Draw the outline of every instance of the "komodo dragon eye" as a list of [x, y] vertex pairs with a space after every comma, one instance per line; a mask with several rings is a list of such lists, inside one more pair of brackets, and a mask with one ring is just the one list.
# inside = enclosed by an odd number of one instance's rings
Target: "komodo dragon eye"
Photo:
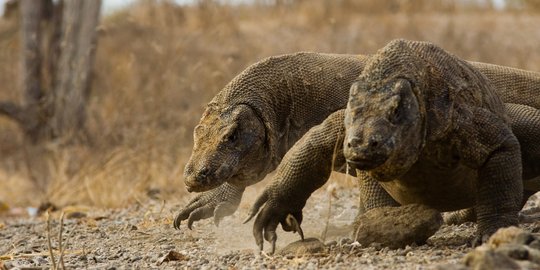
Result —
[[234, 130], [234, 131], [230, 133], [227, 137], [227, 141], [231, 142], [235, 142], [236, 141], [238, 136], [237, 135], [238, 131], [237, 133], [237, 130]]
[[400, 121], [402, 113], [402, 107], [401, 103], [399, 104], [391, 110], [389, 115], [388, 116], [388, 120], [392, 123], [396, 123]]

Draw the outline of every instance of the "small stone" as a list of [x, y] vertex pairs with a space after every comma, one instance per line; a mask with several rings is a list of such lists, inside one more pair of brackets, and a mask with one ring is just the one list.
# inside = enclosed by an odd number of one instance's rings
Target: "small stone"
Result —
[[535, 240], [530, 243], [529, 242], [529, 247], [533, 248], [534, 249], [540, 250], [540, 239], [535, 239]]
[[341, 253], [338, 253], [335, 258], [334, 261], [336, 263], [344, 262], [343, 261], [343, 257]]
[[87, 217], [87, 214], [83, 212], [75, 211], [73, 212], [71, 212], [66, 215], [66, 218], [71, 219], [79, 219]]
[[355, 222], [355, 239], [363, 246], [371, 246], [369, 245], [376, 242], [384, 247], [388, 247], [393, 249], [402, 248], [413, 243], [422, 244], [439, 229], [443, 222], [441, 214], [436, 210], [423, 205], [415, 204], [411, 204], [399, 207], [384, 207], [372, 209], [364, 214], [359, 216]]
[[341, 238], [339, 242], [340, 246], [347, 245], [345, 244], [350, 244], [354, 242], [352, 239], [348, 238]]
[[470, 268], [461, 264], [441, 264], [443, 265], [438, 265], [433, 268], [433, 270], [469, 270]]
[[[540, 250], [532, 248], [528, 246], [523, 246], [527, 249], [528, 253], [528, 259], [526, 260], [533, 262], [537, 264], [540, 264]], [[540, 268], [539, 266], [538, 268]]]
[[300, 240], [289, 244], [281, 250], [280, 249], [279, 254], [284, 255], [291, 254], [297, 256], [301, 256], [306, 254], [310, 254], [317, 253], [324, 251], [325, 247], [323, 243], [319, 239], [315, 238], [307, 238], [304, 240]]
[[483, 270], [517, 270], [521, 267], [513, 260], [509, 257], [503, 254], [499, 253], [489, 249], [475, 249], [467, 254], [464, 258], [465, 265], [474, 269]]
[[158, 266], [165, 262], [174, 261], [185, 261], [189, 259], [187, 256], [179, 252], [172, 250], [165, 255], [160, 258], [157, 263]]
[[500, 246], [501, 245], [514, 242], [514, 240], [519, 235], [523, 233], [527, 233], [525, 231], [517, 227], [513, 226], [505, 228], [502, 228], [496, 231], [489, 239], [487, 243], [491, 248], [496, 248]]
[[371, 247], [378, 251], [382, 249], [383, 249], [384, 246], [382, 246], [384, 245], [378, 242], [373, 242], [369, 244], [369, 247]]
[[530, 261], [516, 261], [516, 262], [521, 268], [519, 269], [540, 269], [540, 265], [534, 263]]
[[505, 244], [500, 246], [495, 250], [498, 254], [499, 253], [503, 254], [511, 258], [519, 260], [527, 260], [529, 257], [529, 253], [527, 247], [523, 245], [511, 244]]
[[330, 247], [335, 246], [337, 245], [337, 241], [333, 240], [334, 241], [330, 241], [326, 243], [325, 242], [325, 246]]
[[512, 242], [516, 244], [523, 245], [528, 245], [537, 239], [531, 233], [527, 232], [524, 231], [524, 232], [519, 233], [514, 239]]

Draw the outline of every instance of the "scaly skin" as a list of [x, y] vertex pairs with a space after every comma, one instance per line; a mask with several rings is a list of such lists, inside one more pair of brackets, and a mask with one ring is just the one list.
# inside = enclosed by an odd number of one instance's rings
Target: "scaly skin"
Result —
[[299, 53], [268, 58], [251, 66], [230, 82], [208, 105], [194, 133], [194, 149], [184, 171], [185, 183], [189, 191], [205, 192], [194, 198], [180, 213], [174, 221], [175, 228], [179, 228], [181, 221], [188, 219], [190, 225], [197, 220], [214, 216], [217, 223], [222, 216], [233, 214], [239, 204], [244, 188], [263, 179], [266, 174], [274, 170], [290, 147], [310, 128], [320, 123], [330, 114], [344, 107], [347, 101], [350, 85], [361, 71], [367, 56], [321, 54], [317, 53]]
[[[287, 214], [292, 213], [297, 217], [301, 217], [301, 210], [311, 192], [324, 184], [330, 173], [330, 168], [322, 172], [308, 173], [319, 166], [329, 168], [329, 157], [333, 155], [328, 149], [333, 149], [334, 142], [340, 143], [343, 130], [343, 112], [338, 112], [330, 117], [318, 128], [314, 128], [307, 133], [301, 143], [295, 145], [285, 157], [278, 169], [274, 181], [268, 186], [250, 212], [250, 216], [254, 216], [260, 207], [265, 204], [258, 216], [254, 226], [254, 234], [257, 242], [262, 249], [262, 237], [273, 242], [277, 237], [274, 230]], [[524, 93], [534, 93], [534, 88], [539, 85], [521, 83], [525, 81], [539, 81], [538, 74], [514, 69], [485, 64], [473, 63], [480, 70], [495, 79], [496, 92], [512, 92], [503, 96], [507, 101], [524, 102], [537, 106], [538, 100], [535, 96], [528, 98], [520, 96]], [[539, 130], [540, 124], [540, 118], [537, 110], [531, 107], [515, 104], [507, 104], [506, 109], [512, 120], [512, 127], [518, 139], [539, 145], [539, 136], [533, 136], [532, 130]], [[365, 206], [369, 209], [376, 207], [388, 205], [397, 205], [396, 201], [382, 189], [377, 181], [362, 181], [361, 192], [369, 196], [363, 196]], [[523, 175], [528, 177], [538, 174], [540, 151], [521, 146], [527, 151], [523, 151], [523, 156], [531, 162], [524, 162], [525, 170]], [[507, 142], [503, 140], [507, 145], [504, 149], [511, 152], [512, 162], [517, 163], [515, 167], [519, 167], [520, 160], [515, 155], [520, 152], [516, 147], [516, 142], [511, 140]], [[493, 227], [484, 223], [480, 228], [483, 234], [488, 234], [502, 224], [495, 222]], [[513, 185], [508, 188], [511, 197], [522, 197], [515, 194], [516, 186], [522, 181], [512, 181]], [[508, 207], [510, 212], [517, 211], [516, 198], [512, 198]], [[489, 123], [482, 123], [487, 127], [505, 127], [503, 123]], [[455, 209], [459, 203], [448, 205], [440, 205], [440, 209]], [[430, 134], [439, 136], [444, 135], [444, 129], [434, 130]], [[511, 224], [516, 222], [512, 216], [505, 222]], [[500, 101], [495, 103], [499, 104], [498, 113], [502, 113]], [[482, 211], [490, 213], [489, 208], [484, 206]], [[521, 179], [514, 170], [515, 175], [508, 177]], [[366, 178], [365, 172], [359, 171], [360, 176]], [[508, 77], [517, 82], [513, 82], [503, 79]], [[483, 219], [492, 219], [488, 216], [484, 215]], [[331, 145], [322, 143], [332, 141]], [[506, 132], [513, 136], [506, 127]], [[308, 146], [317, 146], [310, 149]], [[511, 72], [509, 76], [504, 75]]]
[[[250, 67], [240, 74], [217, 95], [209, 104], [194, 135], [195, 144], [192, 155], [184, 171], [186, 186], [193, 191], [204, 192], [196, 197], [182, 210], [175, 220], [175, 227], [179, 228], [181, 220], [189, 219], [190, 224], [200, 219], [214, 217], [215, 221], [234, 212], [238, 205], [245, 187], [260, 181], [266, 174], [274, 170], [290, 147], [310, 128], [320, 123], [333, 111], [345, 108], [349, 91], [349, 87], [364, 67], [368, 56], [334, 55], [311, 53], [299, 53], [266, 59]], [[531, 95], [539, 91], [540, 77], [537, 73], [488, 64], [470, 62], [493, 81], [504, 101], [529, 105], [536, 108], [540, 105], [540, 95]], [[239, 141], [229, 142], [225, 136], [230, 134], [234, 126], [238, 127], [236, 136]]]

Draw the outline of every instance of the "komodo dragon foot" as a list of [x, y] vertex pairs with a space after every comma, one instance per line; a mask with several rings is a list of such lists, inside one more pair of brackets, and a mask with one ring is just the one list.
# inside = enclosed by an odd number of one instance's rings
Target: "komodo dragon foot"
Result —
[[257, 214], [253, 229], [253, 234], [260, 251], [263, 251], [263, 236], [266, 241], [271, 243], [271, 254], [275, 253], [275, 248], [277, 237], [276, 230], [277, 226], [281, 223], [283, 230], [293, 232], [293, 233], [298, 232], [302, 240], [304, 240], [304, 235], [300, 225], [302, 221], [302, 209], [305, 205], [305, 201], [295, 199], [291, 200], [282, 194], [277, 195], [276, 190], [271, 187], [279, 187], [279, 185], [271, 184], [263, 192], [258, 198], [250, 210], [247, 217], [243, 223], [247, 223]]
[[233, 214], [237, 209], [241, 200], [245, 188], [240, 188], [229, 183], [225, 183], [217, 188], [200, 194], [191, 200], [180, 212], [174, 220], [174, 229], [180, 229], [180, 225], [182, 221], [187, 219], [187, 225], [189, 229], [192, 229], [192, 224], [196, 221], [203, 219], [209, 218], [213, 216], [215, 225], [218, 226], [221, 220], [225, 217]]

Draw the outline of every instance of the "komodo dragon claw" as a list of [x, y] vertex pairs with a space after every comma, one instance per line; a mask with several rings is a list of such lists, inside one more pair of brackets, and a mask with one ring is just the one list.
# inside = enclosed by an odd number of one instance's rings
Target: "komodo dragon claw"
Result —
[[302, 241], [304, 241], [304, 236], [303, 231], [299, 223], [295, 217], [293, 215], [289, 214], [288, 214], [285, 220], [288, 226], [289, 226], [293, 228], [293, 232], [298, 232], [300, 236]]
[[302, 220], [302, 215], [301, 208], [299, 211], [295, 211], [289, 207], [290, 205], [285, 206], [277, 200], [271, 196], [271, 185], [259, 196], [250, 210], [247, 217], [243, 223], [248, 223], [255, 215], [256, 217], [253, 229], [253, 234], [260, 251], [263, 251], [263, 244], [265, 240], [271, 243], [271, 254], [275, 253], [275, 247], [277, 238], [276, 229], [279, 223], [282, 225], [283, 230], [290, 231], [294, 233], [298, 232], [302, 240], [304, 240], [304, 234], [300, 225]]
[[191, 230], [194, 222], [200, 220], [213, 217], [215, 226], [218, 226], [220, 222], [223, 218], [232, 214], [236, 211], [241, 200], [244, 189], [225, 183], [217, 188], [200, 194], [191, 200], [180, 212], [175, 219], [173, 225], [175, 229], [179, 229], [182, 221], [187, 220], [187, 227]]

